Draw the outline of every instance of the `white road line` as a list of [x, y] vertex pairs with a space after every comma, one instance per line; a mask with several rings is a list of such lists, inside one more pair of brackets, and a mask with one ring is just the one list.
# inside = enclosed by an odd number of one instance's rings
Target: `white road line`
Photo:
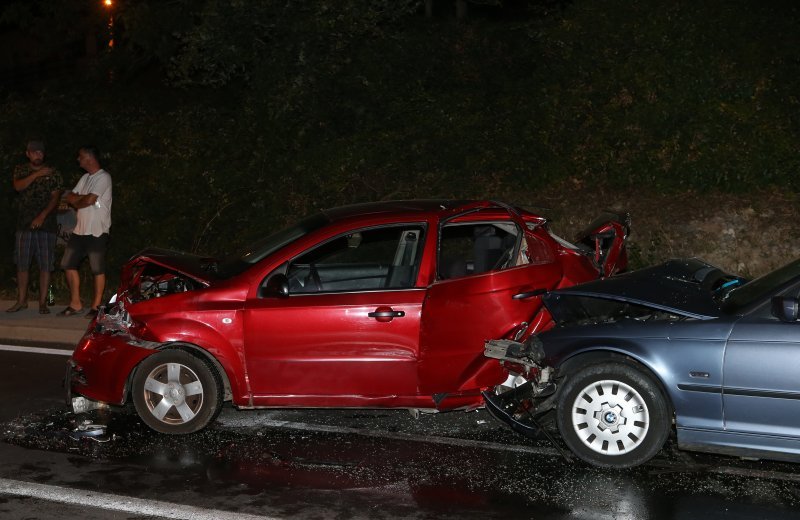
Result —
[[[416, 442], [485, 449], [550, 456], [561, 456], [555, 448], [518, 445], [511, 445], [500, 443], [447, 437], [431, 436], [389, 432], [377, 430], [362, 429], [278, 420], [263, 419], [259, 418], [257, 422], [258, 426], [268, 426], [293, 430], [338, 433]], [[225, 424], [224, 418], [219, 418], [220, 423]]]
[[89, 507], [132, 514], [176, 519], [195, 520], [252, 520], [277, 519], [278, 517], [255, 515], [203, 508], [169, 502], [137, 498], [111, 494], [5, 479], [0, 478], [0, 494], [28, 497], [59, 503]]
[[[340, 433], [407, 441], [464, 447], [468, 447], [558, 457], [562, 455], [555, 448], [518, 445], [510, 445], [487, 441], [480, 441], [456, 438], [388, 432], [383, 431], [304, 423], [283, 420], [257, 419], [259, 425], [295, 430], [334, 433]], [[699, 464], [695, 465], [691, 462], [687, 465], [678, 464], [679, 472], [684, 473], [710, 473], [795, 482], [800, 482], [800, 475], [783, 471], [761, 470], [723, 466], [717, 467]], [[669, 470], [670, 466], [651, 463], [647, 464], [657, 470]], [[225, 424], [225, 420], [220, 417], [219, 421]]]
[[32, 347], [0, 344], [0, 351], [11, 351], [27, 353], [32, 353], [68, 356], [71, 356], [73, 352], [72, 350], [57, 349], [36, 347]]

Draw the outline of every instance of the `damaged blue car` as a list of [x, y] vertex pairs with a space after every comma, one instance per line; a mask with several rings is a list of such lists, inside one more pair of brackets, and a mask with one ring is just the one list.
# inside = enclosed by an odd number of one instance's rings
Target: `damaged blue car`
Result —
[[487, 341], [484, 355], [498, 359], [512, 373], [504, 385], [484, 394], [488, 411], [518, 432], [531, 437], [537, 436], [545, 419], [552, 417], [566, 446], [582, 460], [599, 467], [622, 468], [643, 464], [660, 451], [669, 435], [675, 433], [678, 448], [746, 457], [800, 461], [800, 314], [800, 259], [750, 282], [696, 259], [670, 261], [660, 265], [544, 294], [543, 301], [554, 322], [552, 328], [523, 340], [506, 339]]

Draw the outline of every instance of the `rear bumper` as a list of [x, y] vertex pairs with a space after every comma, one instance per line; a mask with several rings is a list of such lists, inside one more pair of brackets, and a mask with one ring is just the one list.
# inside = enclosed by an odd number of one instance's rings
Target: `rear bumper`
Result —
[[527, 424], [519, 421], [511, 415], [511, 410], [516, 409], [516, 404], [510, 405], [503, 401], [502, 397], [495, 394], [490, 391], [485, 391], [482, 393], [485, 403], [486, 409], [494, 418], [510, 427], [514, 431], [529, 438], [538, 438], [540, 434], [541, 430], [538, 426]]

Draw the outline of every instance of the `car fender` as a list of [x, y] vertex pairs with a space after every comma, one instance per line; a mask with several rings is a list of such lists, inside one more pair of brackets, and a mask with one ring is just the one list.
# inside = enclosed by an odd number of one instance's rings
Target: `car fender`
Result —
[[585, 347], [572, 353], [554, 365], [560, 378], [570, 377], [570, 375], [587, 366], [607, 362], [622, 363], [633, 367], [648, 375], [658, 385], [670, 408], [671, 412], [675, 413], [675, 406], [673, 400], [673, 396], [668, 390], [664, 380], [659, 376], [657, 371], [646, 356], [634, 349], [625, 349], [618, 346], [608, 345], [594, 345]]
[[231, 329], [227, 329], [224, 334], [208, 321], [217, 321], [218, 317], [204, 319], [171, 317], [162, 319], [152, 317], [147, 323], [148, 330], [163, 346], [160, 350], [164, 348], [184, 348], [197, 351], [208, 358], [220, 369], [222, 378], [228, 381], [232, 401], [237, 405], [249, 403], [250, 394], [243, 351], [241, 347], [241, 320], [228, 317], [221, 318], [231, 320]]

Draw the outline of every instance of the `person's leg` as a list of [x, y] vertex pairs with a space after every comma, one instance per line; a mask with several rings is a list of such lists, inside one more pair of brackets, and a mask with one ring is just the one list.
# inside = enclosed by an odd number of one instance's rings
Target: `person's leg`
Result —
[[9, 312], [16, 312], [27, 307], [27, 291], [29, 280], [29, 275], [28, 271], [30, 263], [31, 257], [30, 251], [31, 247], [31, 239], [29, 231], [17, 231], [15, 234], [15, 239], [14, 260], [17, 266], [17, 302], [10, 308], [6, 310]]
[[102, 302], [106, 278], [105, 274], [98, 274], [94, 276], [94, 297], [92, 303], [91, 309], [96, 310]]
[[84, 246], [83, 237], [78, 235], [73, 234], [70, 238], [65, 249], [61, 262], [61, 266], [64, 271], [70, 294], [70, 300], [67, 308], [59, 314], [64, 315], [70, 315], [78, 311], [82, 310], [82, 304], [80, 298], [80, 279], [78, 269], [81, 261], [86, 254]]
[[39, 283], [40, 287], [39, 294], [39, 305], [40, 311], [47, 308], [47, 297], [49, 285], [50, 285], [51, 273], [48, 269], [40, 269], [39, 278]]
[[51, 275], [54, 265], [56, 234], [52, 232], [44, 231], [35, 231], [37, 245], [36, 250], [37, 265], [39, 266], [39, 309], [40, 313], [49, 313], [47, 306], [47, 298]]
[[68, 306], [69, 307], [76, 311], [82, 310], [82, 304], [80, 298], [80, 279], [78, 269], [65, 269], [65, 275], [70, 294], [70, 300]]
[[17, 304], [22, 305], [27, 304], [27, 291], [29, 280], [29, 271], [21, 271], [17, 270]]
[[87, 250], [91, 270], [94, 276], [94, 290], [91, 310], [96, 311], [102, 302], [106, 279], [105, 272], [105, 260], [108, 238], [108, 234], [104, 234], [99, 237], [89, 237], [89, 244]]

